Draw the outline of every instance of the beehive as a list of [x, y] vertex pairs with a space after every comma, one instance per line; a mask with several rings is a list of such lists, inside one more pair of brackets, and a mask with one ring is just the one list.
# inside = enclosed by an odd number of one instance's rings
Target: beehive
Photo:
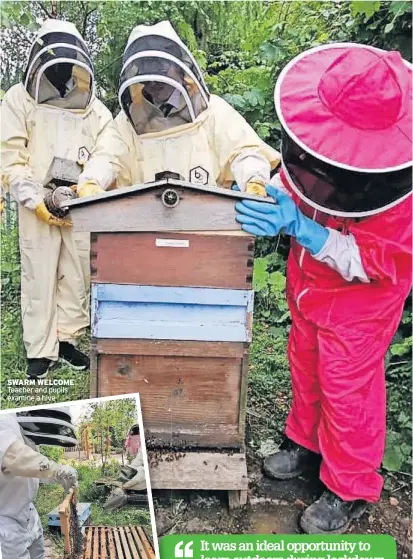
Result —
[[[235, 202], [241, 198], [258, 198], [231, 191], [168, 179], [69, 202], [75, 231], [91, 231], [92, 331], [92, 397], [140, 392], [147, 443], [165, 451], [165, 460], [157, 456], [150, 462], [152, 488], [224, 489], [231, 491], [231, 502], [245, 501], [247, 476], [244, 446], [248, 353], [252, 332], [253, 301], [252, 280], [254, 237], [243, 233], [235, 219]], [[168, 457], [172, 449], [179, 458], [172, 463]]]

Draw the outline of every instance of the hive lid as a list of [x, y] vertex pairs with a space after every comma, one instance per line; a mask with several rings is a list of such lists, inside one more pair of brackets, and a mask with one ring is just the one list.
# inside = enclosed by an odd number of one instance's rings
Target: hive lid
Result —
[[246, 193], [212, 186], [201, 186], [188, 182], [169, 178], [157, 181], [120, 188], [97, 195], [88, 197], [79, 198], [65, 202], [65, 207], [73, 209], [108, 200], [112, 200], [128, 196], [135, 196], [141, 193], [154, 189], [168, 187], [166, 186], [183, 188], [190, 191], [207, 193], [222, 197], [237, 199], [246, 199], [270, 203], [276, 203], [270, 198], [264, 198]]

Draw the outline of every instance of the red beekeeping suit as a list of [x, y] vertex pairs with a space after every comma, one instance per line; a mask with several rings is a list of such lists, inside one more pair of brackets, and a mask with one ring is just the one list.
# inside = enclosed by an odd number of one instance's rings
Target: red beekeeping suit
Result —
[[[410, 197], [398, 205], [380, 214], [362, 219], [338, 218], [318, 212], [293, 195], [294, 199], [305, 215], [330, 228], [354, 235], [360, 250], [363, 266], [371, 282], [347, 281], [337, 272], [314, 258], [293, 239], [287, 267], [287, 296], [292, 318], [288, 352], [292, 379], [293, 401], [286, 428], [287, 436], [308, 449], [322, 454], [321, 479], [329, 489], [345, 500], [363, 499], [373, 502], [379, 499], [383, 483], [381, 476], [377, 472], [384, 454], [386, 407], [384, 357], [401, 319], [404, 302], [410, 291], [412, 280], [412, 201]], [[288, 188], [286, 178], [281, 174], [284, 184]]]
[[[320, 477], [329, 490], [346, 501], [364, 500], [372, 502], [379, 500], [383, 481], [378, 473], [385, 447], [386, 404], [384, 358], [402, 316], [403, 306], [412, 284], [412, 207], [411, 184], [412, 147], [412, 69], [397, 52], [387, 52], [368, 46], [345, 43], [326, 45], [309, 50], [293, 59], [281, 73], [275, 88], [275, 105], [283, 129], [281, 182], [292, 196], [302, 213], [331, 230], [329, 239], [335, 238], [328, 259], [318, 253], [313, 256], [293, 239], [287, 269], [287, 297], [292, 317], [288, 351], [292, 378], [293, 400], [286, 428], [286, 436], [306, 448], [322, 455]], [[353, 262], [358, 274], [346, 274], [344, 263]]]

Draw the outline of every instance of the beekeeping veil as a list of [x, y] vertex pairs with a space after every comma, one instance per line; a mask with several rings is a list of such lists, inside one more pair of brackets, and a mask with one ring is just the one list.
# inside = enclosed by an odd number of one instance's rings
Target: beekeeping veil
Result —
[[70, 22], [50, 19], [42, 25], [30, 50], [24, 77], [24, 84], [27, 91], [36, 103], [52, 105], [64, 109], [85, 109], [89, 104], [93, 89], [93, 66], [87, 46], [74, 25]]
[[120, 78], [119, 101], [121, 106], [138, 134], [159, 131], [192, 122], [208, 107], [209, 93], [204, 81], [201, 71], [192, 55], [180, 39], [168, 21], [164, 21], [152, 26], [141, 25], [134, 28], [130, 36], [125, 50]]
[[71, 420], [70, 410], [66, 407], [55, 407], [57, 408], [31, 410], [26, 412], [18, 412], [16, 416], [23, 435], [29, 439], [36, 445], [58, 446], [67, 448], [76, 446], [78, 442], [76, 436]]
[[347, 43], [331, 43], [310, 49], [294, 58], [279, 75], [275, 90], [275, 105], [282, 128], [282, 159], [283, 171], [291, 187], [304, 201], [317, 210], [336, 216], [361, 218], [380, 213], [398, 204], [411, 194], [412, 184], [412, 66], [401, 58], [398, 52], [388, 52], [366, 45]]

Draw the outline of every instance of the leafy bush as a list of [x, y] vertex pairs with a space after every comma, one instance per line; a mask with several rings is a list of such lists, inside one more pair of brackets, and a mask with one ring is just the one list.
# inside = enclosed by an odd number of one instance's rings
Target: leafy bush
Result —
[[56, 462], [60, 462], [61, 460], [64, 456], [64, 450], [62, 447], [50, 446], [46, 446], [42, 445], [41, 447], [40, 445], [40, 453], [43, 455]]

